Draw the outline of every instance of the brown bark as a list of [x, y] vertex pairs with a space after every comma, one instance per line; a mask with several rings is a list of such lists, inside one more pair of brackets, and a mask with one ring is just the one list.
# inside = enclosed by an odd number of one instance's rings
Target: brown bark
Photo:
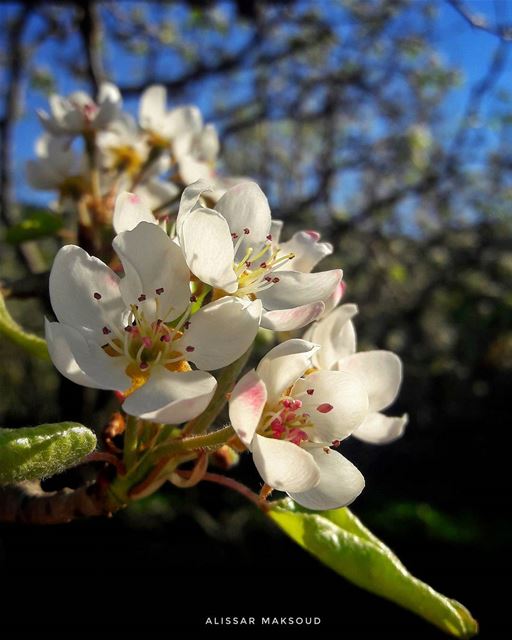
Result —
[[109, 516], [121, 507], [112, 500], [108, 493], [107, 488], [96, 483], [81, 487], [75, 490], [66, 488], [59, 491], [49, 492], [42, 491], [39, 482], [25, 482], [14, 485], [8, 485], [0, 488], [0, 522], [31, 524], [56, 524], [67, 523], [77, 518], [99, 516]]

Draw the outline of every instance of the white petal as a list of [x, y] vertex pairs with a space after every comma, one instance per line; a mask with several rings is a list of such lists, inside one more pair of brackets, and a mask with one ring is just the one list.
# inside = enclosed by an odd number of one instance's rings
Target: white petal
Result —
[[[135, 193], [145, 199], [150, 209], [155, 210], [160, 207], [159, 216], [165, 213], [171, 205], [176, 200], [180, 190], [176, 185], [168, 181], [156, 179], [147, 180], [135, 188]], [[158, 224], [163, 224], [166, 218], [162, 218], [162, 223]], [[166, 205], [164, 209], [162, 205]], [[157, 220], [153, 217], [155, 221]]]
[[349, 504], [360, 494], [365, 485], [364, 477], [352, 463], [336, 451], [330, 449], [328, 454], [322, 449], [314, 449], [310, 451], [320, 470], [320, 481], [313, 489], [298, 493], [289, 493], [290, 497], [304, 507], [313, 510], [324, 510], [340, 508]]
[[[158, 177], [165, 173], [167, 173], [174, 164], [168, 152], [163, 149], [160, 154], [144, 171], [144, 177], [143, 179], [145, 183], [149, 179]], [[176, 186], [176, 192], [180, 191], [179, 187]]]
[[[121, 259], [126, 276], [121, 282], [121, 288], [126, 304], [139, 304], [146, 315], [154, 320], [158, 318], [165, 322], [171, 321], [181, 315], [188, 305], [190, 296], [189, 279], [189, 271], [180, 249], [159, 226], [142, 221], [135, 229], [121, 233], [114, 239], [113, 246]], [[147, 297], [144, 301], [139, 300], [142, 293]], [[155, 306], [158, 299], [159, 308]]]
[[344, 281], [340, 281], [340, 282], [332, 294], [324, 301], [325, 305], [325, 309], [322, 317], [326, 317], [333, 309], [337, 307], [342, 298], [344, 294], [346, 289], [346, 285]]
[[302, 402], [302, 411], [309, 413], [315, 429], [309, 433], [311, 441], [330, 443], [338, 439], [342, 439], [352, 433], [364, 420], [368, 412], [368, 396], [365, 388], [359, 377], [346, 371], [318, 371], [297, 381], [290, 394], [294, 397], [300, 396]]
[[373, 444], [387, 444], [401, 437], [403, 434], [408, 421], [408, 415], [405, 414], [400, 417], [389, 417], [376, 412], [368, 415], [361, 425], [354, 431], [352, 435], [362, 441]]
[[284, 224], [282, 220], [272, 219], [270, 229], [270, 233], [273, 245], [275, 246], [279, 246], [279, 242], [282, 230]]
[[151, 375], [148, 381], [144, 385], [128, 396], [123, 405], [124, 411], [130, 415], [134, 415], [147, 420], [173, 424], [179, 424], [197, 417], [206, 409], [215, 391], [217, 383], [214, 377], [207, 373], [200, 371], [178, 372], [170, 372], [159, 366]]
[[300, 231], [295, 233], [289, 241], [280, 244], [280, 248], [283, 255], [292, 252], [295, 257], [287, 263], [287, 268], [291, 270], [309, 273], [322, 259], [333, 252], [333, 246], [329, 243], [323, 243], [319, 242], [320, 234], [314, 231]]
[[229, 402], [229, 417], [232, 425], [241, 441], [249, 448], [261, 417], [267, 398], [267, 394], [265, 384], [254, 370], [251, 370], [238, 381], [233, 390]]
[[79, 384], [93, 388], [123, 391], [130, 387], [131, 381], [124, 371], [126, 360], [121, 357], [109, 357], [100, 346], [87, 340], [78, 330], [64, 324], [46, 322], [45, 328], [50, 354], [57, 369], [66, 377]]
[[123, 192], [116, 198], [113, 220], [114, 229], [117, 234], [134, 229], [140, 222], [147, 222], [156, 224], [157, 222], [146, 201], [139, 195], [127, 192]]
[[152, 85], [145, 90], [141, 97], [139, 105], [139, 121], [142, 128], [158, 131], [163, 124], [166, 108], [166, 90], [164, 86], [160, 85]]
[[261, 313], [261, 305], [258, 300], [251, 303], [230, 297], [225, 297], [203, 307], [191, 317], [189, 327], [181, 339], [176, 342], [176, 348], [185, 352], [188, 360], [192, 362], [200, 369], [210, 371], [226, 366], [245, 353], [254, 340], [258, 330]]
[[[82, 248], [72, 245], [68, 245], [60, 249], [55, 258], [51, 271], [49, 284], [51, 304], [58, 320], [73, 327], [87, 329], [100, 344], [104, 343], [103, 327], [118, 326], [125, 307], [120, 294], [118, 276], [100, 260], [90, 256]], [[95, 294], [99, 294], [100, 299], [94, 298]]]
[[226, 193], [226, 191], [234, 186], [243, 182], [251, 182], [250, 178], [243, 176], [216, 176], [211, 180], [212, 186], [212, 190], [207, 195], [208, 201], [214, 204], [218, 202], [221, 197]]
[[202, 116], [200, 110], [195, 106], [182, 106], [173, 109], [166, 114], [163, 125], [164, 129], [164, 134], [166, 137], [173, 138], [181, 134], [190, 132], [197, 133], [201, 131], [203, 124]]
[[355, 353], [356, 347], [356, 336], [354, 327], [351, 320], [358, 312], [357, 306], [353, 304], [345, 304], [335, 309], [329, 314], [316, 323], [309, 329], [305, 338], [318, 344], [322, 347], [315, 357], [315, 366], [322, 369], [332, 369], [341, 358]]
[[98, 141], [103, 140], [107, 140], [116, 141], [118, 144], [127, 143], [131, 145], [137, 145], [142, 139], [139, 135], [138, 127], [135, 118], [130, 114], [122, 112], [111, 125], [109, 131], [98, 133]]
[[370, 411], [380, 411], [391, 405], [397, 397], [402, 379], [402, 364], [400, 358], [390, 351], [369, 351], [354, 354], [340, 360], [337, 365], [337, 369], [354, 373], [360, 377], [368, 393]]
[[204, 180], [199, 180], [188, 186], [183, 192], [180, 203], [179, 210], [176, 222], [177, 232], [179, 236], [183, 222], [186, 218], [196, 206], [200, 198], [203, 193], [211, 191], [213, 185], [209, 182]]
[[39, 119], [41, 123], [45, 130], [54, 135], [61, 135], [67, 132], [61, 121], [56, 119], [53, 115], [49, 115], [45, 110], [37, 109], [36, 112]]
[[175, 159], [179, 161], [191, 154], [194, 140], [194, 134], [191, 130], [177, 135], [173, 141], [172, 148], [173, 154]]
[[285, 390], [297, 381], [311, 365], [312, 357], [318, 346], [300, 339], [293, 339], [284, 342], [271, 349], [260, 362], [257, 368], [257, 373], [264, 382], [267, 389], [269, 404], [273, 404], [278, 400]]
[[181, 179], [184, 184], [192, 184], [199, 180], [211, 180], [213, 177], [213, 171], [209, 164], [205, 162], [196, 159], [190, 155], [186, 155], [179, 160], [178, 167], [179, 174]]
[[[263, 192], [257, 184], [252, 182], [242, 182], [228, 190], [216, 204], [216, 210], [224, 216], [228, 223], [231, 232], [243, 237], [248, 245], [258, 245], [264, 243], [270, 231], [271, 217], [268, 201]], [[244, 233], [245, 228], [249, 230], [249, 234]]]
[[58, 322], [49, 322], [45, 317], [45, 335], [50, 356], [54, 365], [61, 374], [73, 382], [80, 385], [95, 388], [94, 381], [82, 371], [78, 365], [69, 345], [74, 342], [72, 341], [78, 331]]
[[77, 157], [74, 151], [71, 147], [71, 141], [68, 137], [58, 136], [58, 137], [45, 134], [36, 141], [36, 152], [39, 158], [49, 166], [47, 167], [55, 176], [57, 181], [61, 180], [77, 171], [78, 167]]
[[312, 455], [304, 449], [290, 442], [264, 437], [257, 434], [253, 442], [253, 457], [255, 465], [264, 481], [270, 486], [276, 490], [292, 492], [302, 492], [312, 488], [317, 485], [320, 479], [320, 471]]
[[[72, 108], [70, 104], [69, 100], [57, 94], [51, 94], [48, 100], [51, 114], [54, 119], [60, 124], [62, 124], [64, 119], [69, 112]], [[90, 97], [82, 93], [86, 97], [86, 101], [90, 103], [91, 101]]]
[[122, 100], [121, 94], [117, 86], [112, 83], [108, 82], [104, 82], [100, 85], [98, 93], [97, 100], [98, 105], [101, 105], [105, 103], [120, 104]]
[[[74, 105], [70, 106], [62, 121], [63, 130], [71, 134], [81, 133], [88, 125], [86, 122], [82, 108]], [[83, 94], [84, 100], [84, 104], [94, 105], [94, 104], [87, 94]], [[75, 92], [75, 96], [83, 93], [81, 92]], [[88, 101], [85, 101], [86, 97]]]
[[199, 135], [198, 146], [201, 159], [207, 162], [214, 162], [219, 154], [220, 146], [219, 137], [216, 129], [213, 124], [207, 124], [203, 129]]
[[98, 104], [99, 108], [94, 119], [94, 126], [97, 128], [103, 128], [109, 125], [119, 115], [122, 104], [122, 99], [118, 88], [111, 83], [106, 82], [101, 84], [98, 95]]
[[278, 331], [290, 331], [301, 328], [309, 324], [323, 313], [325, 306], [323, 302], [317, 302], [291, 309], [281, 310], [267, 311], [262, 314], [262, 319], [261, 326], [267, 329]]
[[342, 277], [342, 270], [336, 270], [314, 273], [306, 273], [284, 270], [279, 270], [277, 274], [279, 278], [279, 282], [258, 294], [262, 301], [265, 309], [272, 310], [292, 308], [315, 302], [322, 301], [332, 294]]
[[178, 232], [179, 241], [184, 253], [188, 265], [193, 274], [204, 282], [229, 293], [235, 292], [239, 286], [233, 267], [233, 244], [228, 225], [225, 219], [213, 209], [200, 208], [194, 210], [184, 219]]

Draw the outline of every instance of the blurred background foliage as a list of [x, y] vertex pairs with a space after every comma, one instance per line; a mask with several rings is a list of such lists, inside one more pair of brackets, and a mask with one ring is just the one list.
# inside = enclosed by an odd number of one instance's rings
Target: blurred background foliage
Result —
[[[129, 109], [135, 112], [138, 96], [149, 83], [165, 84], [172, 104], [196, 103], [218, 128], [223, 145], [221, 172], [254, 177], [270, 198], [274, 217], [286, 220], [286, 235], [300, 228], [318, 228], [336, 249], [322, 267], [342, 265], [347, 285], [345, 300], [359, 304], [357, 323], [361, 349], [390, 348], [403, 358], [406, 379], [394, 414], [407, 410], [411, 422], [403, 439], [382, 449], [349, 441], [343, 449], [367, 476], [367, 488], [353, 510], [394, 548], [414, 572], [468, 605], [478, 619], [492, 611], [486, 584], [508, 561], [502, 559], [510, 533], [508, 479], [509, 451], [504, 444], [509, 428], [508, 408], [512, 362], [512, 216], [511, 146], [512, 97], [505, 84], [512, 30], [507, 26], [508, 1], [478, 3], [485, 15], [477, 15], [473, 1], [379, 0], [199, 1], [177, 2], [109, 2], [15, 3], [2, 5], [0, 74], [2, 78], [0, 205], [2, 227], [0, 276], [4, 290], [13, 292], [8, 307], [26, 328], [40, 333], [47, 301], [33, 298], [34, 290], [45, 291], [46, 275], [57, 243], [51, 239], [21, 244], [4, 233], [15, 221], [43, 212], [52, 197], [33, 192], [24, 184], [23, 165], [39, 132], [33, 110], [45, 106], [49, 92], [68, 93], [80, 85], [93, 92], [103, 78], [118, 83]], [[259, 571], [257, 555], [262, 535], [273, 542], [267, 559], [284, 584], [300, 571], [327, 581], [327, 574], [252, 515], [252, 510], [218, 489], [200, 488], [190, 494], [168, 489], [139, 504], [111, 522], [83, 523], [42, 533], [26, 556], [27, 531], [3, 530], [6, 566], [21, 571], [63, 571], [69, 555], [83, 572], [101, 547], [113, 555], [119, 544], [135, 546], [132, 568], [166, 555], [162, 566], [178, 573], [193, 566], [196, 575], [228, 580], [238, 571]], [[8, 427], [75, 418], [99, 429], [107, 418], [106, 397], [61, 380], [49, 365], [27, 358], [5, 341], [0, 342], [0, 423]], [[484, 72], [471, 77], [447, 63], [443, 50], [450, 33], [467, 29], [489, 54]], [[353, 608], [375, 607], [381, 624], [401, 627], [404, 615], [334, 580], [333, 585]], [[171, 549], [185, 539], [190, 558], [199, 544], [209, 544], [213, 554], [188, 564]], [[256, 487], [258, 480], [247, 460], [236, 473]], [[478, 47], [466, 53], [470, 62], [484, 55]], [[85, 544], [80, 557], [70, 540]], [[407, 618], [417, 634], [426, 629]], [[69, 540], [58, 553], [58, 541]]]

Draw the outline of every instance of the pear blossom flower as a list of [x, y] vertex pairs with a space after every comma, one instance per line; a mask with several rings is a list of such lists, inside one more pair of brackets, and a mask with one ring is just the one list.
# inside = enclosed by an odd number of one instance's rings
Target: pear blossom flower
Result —
[[141, 97], [139, 107], [139, 124], [148, 136], [151, 146], [158, 147], [164, 149], [169, 148], [174, 141], [181, 135], [187, 135], [202, 129], [203, 124], [201, 114], [198, 108], [194, 106], [183, 106], [168, 110], [166, 105], [167, 101], [167, 95], [165, 87], [161, 85], [152, 85], [145, 90]]
[[121, 278], [105, 264], [76, 246], [65, 246], [57, 253], [50, 276], [50, 299], [58, 322], [46, 322], [46, 335], [50, 354], [57, 369], [75, 383], [95, 388], [117, 390], [126, 396], [123, 407], [127, 413], [146, 419], [177, 424], [196, 417], [206, 408], [216, 388], [215, 378], [207, 372], [226, 366], [245, 352], [254, 339], [259, 325], [260, 302], [250, 303], [232, 298], [218, 300], [192, 313], [194, 297], [191, 298], [189, 271], [178, 246], [156, 224], [141, 222], [135, 229], [121, 233], [114, 240], [114, 247], [122, 263], [125, 276]]
[[310, 340], [320, 345], [321, 349], [313, 355], [313, 366], [322, 370], [342, 371], [349, 372], [359, 377], [367, 391], [369, 399], [369, 412], [365, 419], [352, 435], [365, 442], [376, 444], [387, 444], [402, 436], [408, 421], [407, 414], [397, 417], [389, 417], [380, 413], [394, 402], [398, 394], [402, 379], [402, 362], [392, 351], [376, 350], [356, 353], [356, 334], [352, 319], [358, 312], [357, 306], [353, 304], [343, 304], [328, 315], [309, 327], [304, 336], [305, 340]]
[[335, 292], [342, 278], [342, 271], [338, 269], [323, 272], [309, 273], [301, 269], [312, 268], [320, 258], [332, 249], [328, 244], [318, 242], [318, 235], [300, 235], [281, 246], [273, 244], [271, 213], [266, 197], [256, 183], [243, 182], [227, 190], [213, 209], [200, 206], [200, 196], [210, 188], [205, 181], [198, 181], [184, 190], [176, 223], [177, 237], [189, 267], [195, 276], [215, 289], [218, 296], [229, 295], [245, 299], [260, 299], [263, 305], [262, 326], [269, 329], [284, 331], [299, 328], [308, 324], [325, 310], [325, 301]]
[[178, 133], [172, 145], [174, 157], [178, 164], [178, 172], [184, 184], [188, 185], [200, 179], [212, 179], [215, 175], [215, 165], [220, 149], [220, 145], [217, 132], [213, 124], [203, 125], [202, 118], [194, 123], [194, 128]]
[[122, 104], [121, 94], [115, 85], [105, 82], [100, 85], [97, 101], [95, 103], [88, 94], [82, 91], [77, 91], [66, 97], [54, 94], [49, 97], [50, 114], [42, 110], [37, 110], [41, 122], [47, 131], [55, 135], [76, 135], [107, 128], [111, 123], [119, 117]]
[[[313, 230], [299, 231], [294, 234], [291, 239], [285, 242], [280, 242], [280, 238], [283, 226], [282, 220], [272, 220], [271, 229], [272, 245], [285, 253], [288, 252], [293, 253], [294, 257], [286, 266], [289, 269], [310, 273], [315, 266], [324, 258], [333, 253], [333, 247], [331, 243], [320, 242], [321, 234]], [[324, 317], [334, 308], [339, 304], [344, 293], [346, 285], [341, 280], [330, 296], [324, 300], [325, 309], [318, 318]]]
[[79, 155], [71, 148], [69, 139], [62, 137], [56, 137], [49, 134], [44, 134], [37, 139], [35, 147], [36, 158], [28, 161], [26, 165], [26, 172], [28, 184], [33, 188], [39, 190], [58, 191], [62, 199], [68, 197], [76, 200], [87, 191], [88, 187], [86, 176], [86, 165], [85, 158]]
[[189, 185], [201, 179], [209, 180], [215, 187], [209, 195], [215, 203], [229, 187], [247, 179], [242, 177], [228, 177], [218, 176], [215, 168], [220, 149], [220, 144], [217, 130], [213, 124], [205, 124], [198, 108], [190, 105], [167, 110], [167, 91], [162, 85], [152, 85], [142, 94], [139, 109], [139, 122], [141, 127], [147, 134], [150, 145], [156, 148], [169, 149], [176, 164], [178, 176], [183, 184]]
[[148, 146], [140, 131], [134, 118], [128, 114], [123, 112], [111, 123], [109, 130], [100, 132], [97, 138], [97, 144], [101, 154], [103, 166], [108, 170], [127, 173], [130, 177], [138, 173], [147, 159], [149, 151]]
[[270, 487], [285, 492], [297, 502], [307, 508], [321, 510], [341, 507], [353, 501], [364, 488], [364, 478], [354, 465], [338, 452], [329, 448], [349, 435], [362, 423], [368, 412], [369, 401], [367, 392], [359, 377], [348, 371], [311, 371], [312, 359], [320, 347], [304, 340], [295, 339], [284, 342], [272, 349], [261, 361], [256, 369], [249, 371], [236, 385], [229, 400], [229, 414], [232, 426], [243, 443], [252, 453], [254, 462], [262, 478]]

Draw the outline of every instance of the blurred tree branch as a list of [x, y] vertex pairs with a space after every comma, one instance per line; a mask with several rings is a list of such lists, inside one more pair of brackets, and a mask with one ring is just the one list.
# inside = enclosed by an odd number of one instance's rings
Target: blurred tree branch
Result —
[[[16, 219], [12, 210], [12, 164], [11, 153], [13, 142], [13, 127], [15, 120], [19, 114], [21, 98], [21, 85], [23, 78], [23, 70], [25, 55], [23, 48], [23, 37], [30, 14], [29, 7], [22, 7], [10, 25], [7, 37], [6, 61], [7, 89], [4, 100], [4, 107], [0, 123], [0, 217], [6, 226], [12, 225]], [[44, 266], [39, 250], [33, 243], [25, 243], [18, 248], [18, 254], [25, 265], [31, 272], [40, 271]]]
[[512, 25], [502, 25], [498, 24], [494, 25], [489, 24], [486, 18], [470, 12], [462, 0], [448, 0], [448, 2], [454, 9], [472, 28], [483, 31], [499, 38], [505, 42], [512, 42]]
[[102, 32], [101, 21], [95, 2], [91, 1], [77, 3], [78, 20], [79, 30], [83, 41], [87, 64], [86, 65], [86, 72], [93, 90], [96, 95], [100, 83], [106, 79], [106, 75], [104, 70], [101, 49], [101, 42]]

